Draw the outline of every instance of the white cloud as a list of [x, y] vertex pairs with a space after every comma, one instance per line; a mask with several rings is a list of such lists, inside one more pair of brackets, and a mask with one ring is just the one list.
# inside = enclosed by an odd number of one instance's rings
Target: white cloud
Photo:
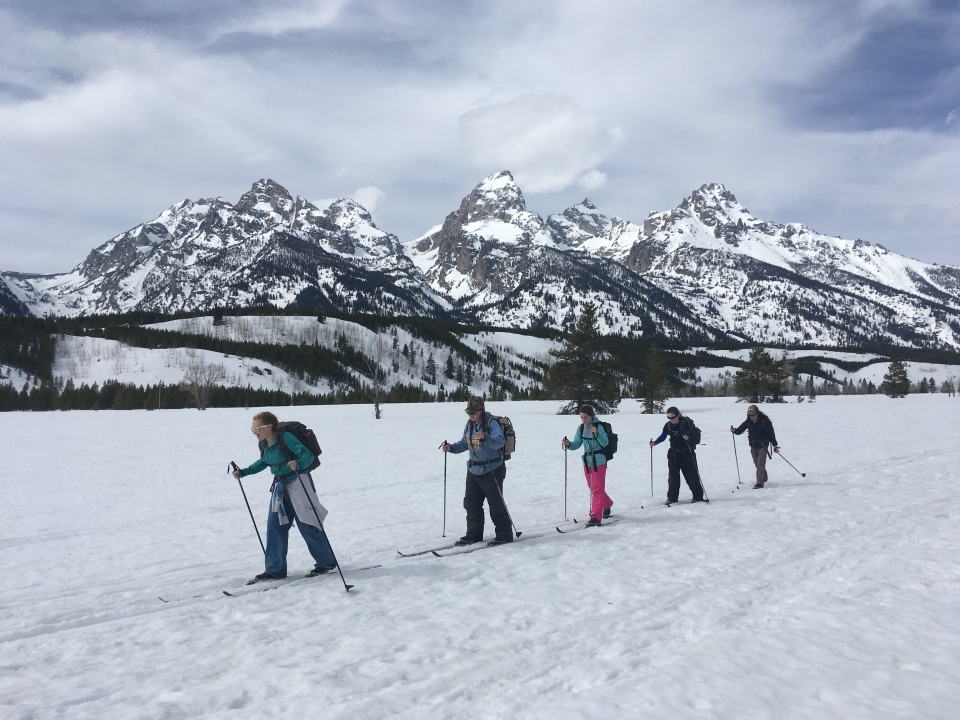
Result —
[[475, 163], [485, 169], [510, 169], [522, 189], [528, 193], [555, 192], [577, 184], [588, 189], [600, 187], [606, 177], [596, 168], [607, 156], [622, 136], [620, 129], [607, 129], [591, 114], [565, 96], [526, 94], [510, 101], [493, 103], [464, 114], [459, 124], [464, 150]]
[[253, 15], [223, 26], [217, 34], [221, 35], [236, 32], [245, 32], [277, 36], [287, 32], [326, 28], [335, 22], [345, 7], [349, 4], [349, 0], [312, 0], [298, 3], [291, 7], [281, 7], [271, 4]]
[[367, 186], [358, 188], [352, 195], [352, 198], [366, 209], [368, 212], [373, 213], [380, 201], [386, 197], [385, 193], [376, 186]]

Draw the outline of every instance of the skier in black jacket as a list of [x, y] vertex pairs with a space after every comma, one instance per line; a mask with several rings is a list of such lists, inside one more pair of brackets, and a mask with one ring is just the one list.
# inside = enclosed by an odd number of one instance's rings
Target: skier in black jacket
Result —
[[680, 471], [693, 495], [692, 503], [704, 501], [704, 492], [699, 476], [694, 446], [691, 442], [691, 430], [694, 424], [690, 419], [682, 416], [676, 407], [671, 407], [667, 409], [668, 422], [664, 426], [662, 433], [656, 440], [650, 440], [649, 445], [653, 447], [669, 437], [671, 446], [667, 453], [668, 463], [668, 497], [665, 505], [669, 506], [678, 502], [680, 486]]
[[730, 425], [730, 432], [740, 436], [746, 429], [751, 453], [756, 469], [756, 483], [753, 489], [762, 489], [769, 478], [765, 467], [768, 457], [773, 457], [769, 447], [773, 445], [773, 452], [779, 453], [779, 447], [771, 420], [754, 405], [750, 405], [747, 409], [747, 418], [737, 429]]

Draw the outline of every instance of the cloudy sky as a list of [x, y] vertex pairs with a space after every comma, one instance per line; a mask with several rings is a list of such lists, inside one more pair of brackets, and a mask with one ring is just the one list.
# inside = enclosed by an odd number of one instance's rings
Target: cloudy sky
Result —
[[704, 182], [723, 182], [756, 217], [779, 222], [802, 222], [821, 232], [871, 241], [922, 260], [960, 264], [960, 1], [861, 0], [703, 1], [510, 0], [506, 1], [197, 0], [3, 0], [0, 11], [0, 269], [54, 273], [72, 268], [93, 247], [185, 198], [221, 196], [233, 202], [259, 178], [268, 177], [314, 202], [350, 195], [369, 206], [378, 225], [408, 241], [442, 220], [483, 176], [502, 169], [512, 169], [531, 209], [547, 215], [589, 197], [606, 213], [641, 222], [650, 211], [670, 209]]

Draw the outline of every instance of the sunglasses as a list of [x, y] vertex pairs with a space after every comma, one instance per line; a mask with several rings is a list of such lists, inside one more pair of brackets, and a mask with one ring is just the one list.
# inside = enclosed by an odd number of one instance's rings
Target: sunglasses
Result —
[[757, 417], [757, 414], [755, 413], [748, 413], [748, 417]]
[[272, 427], [269, 425], [263, 425], [261, 426], [255, 426], [251, 428], [251, 431], [255, 434], [257, 434], [259, 430], [263, 430], [261, 429]]
[[673, 420], [677, 419], [679, 417], [676, 415], [667, 415], [667, 419], [672, 421]]

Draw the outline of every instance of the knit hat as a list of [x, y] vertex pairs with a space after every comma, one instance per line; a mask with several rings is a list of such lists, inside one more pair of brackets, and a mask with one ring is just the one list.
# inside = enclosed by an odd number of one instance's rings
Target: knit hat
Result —
[[485, 410], [485, 403], [483, 398], [478, 396], [474, 396], [469, 399], [465, 412], [469, 415], [472, 415], [477, 412]]
[[748, 406], [747, 410], [747, 414], [750, 415], [755, 415], [759, 414], [759, 410], [757, 406], [752, 404]]

